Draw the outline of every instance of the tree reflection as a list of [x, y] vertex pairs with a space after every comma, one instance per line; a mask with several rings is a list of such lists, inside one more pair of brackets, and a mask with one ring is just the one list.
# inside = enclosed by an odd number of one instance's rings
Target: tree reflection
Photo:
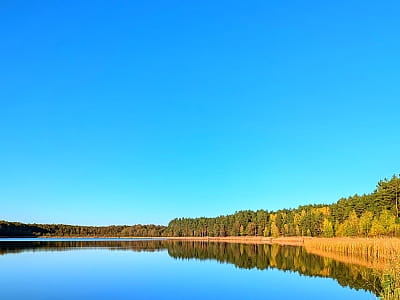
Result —
[[216, 260], [221, 263], [230, 263], [239, 268], [251, 269], [255, 268], [260, 270], [277, 269], [287, 272], [296, 272], [303, 275], [314, 277], [327, 277], [335, 279], [340, 285], [370, 291], [378, 295], [381, 289], [379, 272], [362, 266], [340, 262], [333, 259], [307, 253], [303, 247], [260, 244], [262, 245], [257, 245], [232, 243], [159, 240], [137, 240], [133, 241], [119, 240], [92, 240], [70, 241], [5, 241], [0, 242], [0, 255], [30, 251], [69, 251], [88, 248], [102, 248], [112, 250], [139, 251], [167, 251], [169, 255], [175, 259]]

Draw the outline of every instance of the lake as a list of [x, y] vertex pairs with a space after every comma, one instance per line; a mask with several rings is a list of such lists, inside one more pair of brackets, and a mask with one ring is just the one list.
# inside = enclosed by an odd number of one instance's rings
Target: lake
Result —
[[379, 281], [374, 271], [364, 267], [342, 263], [334, 260], [307, 253], [302, 247], [273, 245], [251, 245], [245, 244], [137, 239], [0, 239], [0, 299], [204, 299], [376, 299], [375, 293], [379, 292]]

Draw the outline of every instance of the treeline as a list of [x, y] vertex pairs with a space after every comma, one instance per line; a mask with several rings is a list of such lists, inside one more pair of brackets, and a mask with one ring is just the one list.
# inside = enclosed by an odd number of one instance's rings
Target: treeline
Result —
[[210, 218], [178, 218], [171, 221], [164, 232], [164, 236], [193, 236], [197, 237], [210, 236], [264, 236], [268, 237], [289, 236], [321, 236], [325, 237], [344, 236], [400, 236], [399, 202], [400, 198], [400, 178], [395, 175], [390, 179], [386, 179], [379, 181], [376, 188], [371, 194], [357, 195], [341, 199], [330, 205], [311, 205], [301, 206], [295, 209], [285, 209], [270, 212], [266, 210], [251, 211], [249, 210], [236, 212], [235, 214]]
[[137, 225], [129, 226], [125, 225], [121, 226], [82, 226], [58, 224], [26, 224], [14, 222], [0, 221], [0, 237], [36, 237], [45, 236], [49, 237], [53, 236], [62, 237], [127, 237], [157, 237], [161, 236], [166, 226], [149, 224], [151, 225]]
[[317, 237], [352, 236], [374, 237], [379, 236], [395, 236], [400, 237], [399, 203], [400, 199], [400, 178], [394, 175], [391, 179], [386, 179], [379, 181], [376, 188], [371, 194], [357, 195], [340, 199], [336, 203], [328, 205], [311, 205], [301, 206], [295, 209], [284, 209], [276, 211], [259, 210], [255, 211], [247, 210], [228, 215], [211, 218], [177, 218], [169, 222], [167, 227], [159, 225], [107, 226], [100, 227], [96, 226], [78, 226], [58, 224], [28, 224], [0, 221], [0, 237], [15, 236], [26, 237], [45, 236], [74, 237], [78, 236], [89, 237], [156, 237], [164, 236], [193, 237], [256, 236], [274, 237], [283, 236], [313, 236]]

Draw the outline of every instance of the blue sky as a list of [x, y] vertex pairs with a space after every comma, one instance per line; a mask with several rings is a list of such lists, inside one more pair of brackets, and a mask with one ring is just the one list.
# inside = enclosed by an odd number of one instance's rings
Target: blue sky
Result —
[[2, 1], [0, 7], [0, 219], [27, 222], [106, 225], [113, 224], [156, 223], [165, 224], [174, 217], [216, 216], [244, 209], [278, 209], [313, 203], [332, 203], [342, 196], [373, 191], [377, 180], [400, 173], [400, 83], [400, 3], [396, 1], [146, 1], [47, 1]]

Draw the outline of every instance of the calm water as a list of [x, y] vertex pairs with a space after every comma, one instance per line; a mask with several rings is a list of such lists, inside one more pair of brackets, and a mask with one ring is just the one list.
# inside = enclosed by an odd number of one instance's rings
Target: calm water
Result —
[[373, 271], [365, 268], [346, 264], [306, 253], [304, 249], [299, 247], [272, 245], [253, 245], [137, 239], [133, 240], [87, 239], [0, 239], [0, 299], [202, 299], [372, 299], [376, 299], [374, 293], [379, 287]]

